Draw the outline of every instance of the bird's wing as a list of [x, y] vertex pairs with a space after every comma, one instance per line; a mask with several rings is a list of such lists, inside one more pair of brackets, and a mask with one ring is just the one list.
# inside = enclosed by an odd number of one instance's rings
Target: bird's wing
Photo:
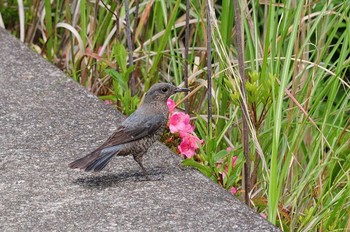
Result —
[[99, 150], [104, 148], [134, 141], [155, 133], [162, 125], [165, 120], [164, 115], [155, 115], [144, 117], [140, 117], [132, 115], [125, 121], [123, 123], [119, 128], [97, 149]]

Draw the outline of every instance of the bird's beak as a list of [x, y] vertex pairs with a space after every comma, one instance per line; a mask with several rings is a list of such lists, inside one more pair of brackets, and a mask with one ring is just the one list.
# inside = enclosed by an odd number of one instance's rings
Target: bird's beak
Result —
[[182, 92], [190, 92], [190, 89], [186, 88], [177, 88], [175, 91], [175, 93]]

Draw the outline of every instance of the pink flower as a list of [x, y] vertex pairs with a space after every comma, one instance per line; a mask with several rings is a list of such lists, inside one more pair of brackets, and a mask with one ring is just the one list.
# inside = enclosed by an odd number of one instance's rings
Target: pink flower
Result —
[[235, 157], [232, 157], [232, 167], [234, 167], [238, 157], [237, 156], [233, 156]]
[[227, 146], [226, 151], [230, 152], [232, 149], [232, 147], [228, 147]]
[[104, 104], [106, 105], [110, 105], [114, 103], [113, 102], [112, 100], [104, 100]]
[[173, 134], [178, 133], [182, 141], [178, 147], [180, 153], [184, 155], [188, 158], [192, 157], [195, 153], [195, 150], [199, 148], [198, 143], [203, 143], [203, 141], [198, 138], [193, 132], [194, 132], [194, 128], [195, 127], [190, 124], [190, 117], [188, 114], [181, 112], [174, 112], [174, 111], [176, 107], [175, 103], [170, 97], [167, 101], [167, 106], [170, 112], [169, 125], [170, 132]]
[[192, 133], [194, 130], [190, 123], [190, 117], [189, 115], [182, 112], [175, 112], [170, 116], [169, 123], [169, 128], [171, 133], [182, 132], [188, 133]]
[[[220, 169], [219, 173], [221, 174], [222, 178], [222, 179], [226, 179], [225, 178], [227, 174], [227, 168], [226, 166], [225, 170], [221, 171]], [[222, 167], [222, 163], [218, 163], [217, 165], [217, 169], [218, 167], [219, 169]]]
[[[228, 167], [229, 166], [225, 165], [224, 170], [219, 172], [222, 176], [222, 179], [225, 179], [226, 175], [227, 177], [228, 171]], [[235, 157], [232, 157], [232, 167], [234, 167], [238, 157], [237, 156], [233, 156]], [[220, 168], [221, 168], [222, 164], [218, 164], [217, 167]]]
[[230, 190], [230, 192], [233, 196], [234, 195], [237, 193], [237, 189], [234, 187], [233, 186]]
[[203, 143], [203, 140], [200, 140], [197, 136], [187, 133], [181, 133], [180, 131], [180, 137], [182, 137], [182, 141], [178, 147], [179, 150], [181, 154], [185, 155], [188, 158], [192, 157], [195, 153], [195, 150], [199, 148], [198, 143]]
[[176, 106], [175, 102], [171, 99], [169, 98], [167, 101], [167, 106], [171, 114], [173, 112]]
[[220, 174], [222, 174], [222, 179], [226, 179], [225, 178], [227, 174], [227, 171], [226, 170]]

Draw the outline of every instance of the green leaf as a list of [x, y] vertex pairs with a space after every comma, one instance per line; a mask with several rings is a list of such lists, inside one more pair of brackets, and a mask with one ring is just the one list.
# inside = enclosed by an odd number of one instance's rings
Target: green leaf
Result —
[[113, 49], [113, 53], [115, 58], [117, 62], [117, 63], [121, 69], [122, 73], [126, 72], [127, 68], [127, 62], [126, 57], [128, 56], [126, 48], [121, 44], [118, 42], [117, 41]]
[[216, 163], [221, 159], [225, 158], [228, 154], [228, 151], [224, 150], [222, 150], [218, 152], [213, 155], [214, 162]]
[[183, 165], [193, 167], [200, 171], [202, 173], [206, 176], [210, 178], [212, 175], [210, 167], [207, 166], [199, 163], [197, 162], [192, 158], [190, 159], [184, 159], [182, 162]]
[[121, 74], [114, 69], [106, 69], [105, 72], [112, 77], [114, 81], [117, 81], [118, 85], [120, 85], [123, 89], [125, 92], [127, 89], [127, 83], [124, 79]]

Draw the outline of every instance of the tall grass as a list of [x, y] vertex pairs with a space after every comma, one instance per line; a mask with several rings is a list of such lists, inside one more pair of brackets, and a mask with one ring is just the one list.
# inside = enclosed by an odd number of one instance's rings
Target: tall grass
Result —
[[[350, 104], [349, 100], [350, 66], [350, 2], [337, 0], [323, 1], [253, 1], [239, 0], [244, 30], [238, 34], [234, 22], [233, 1], [225, 0], [210, 4], [211, 8], [206, 9], [206, 0], [190, 1], [189, 20], [188, 83], [192, 91], [188, 97], [188, 109], [195, 121], [197, 134], [206, 140], [198, 155], [183, 162], [197, 168], [210, 178], [227, 189], [234, 187], [238, 189], [237, 197], [243, 198], [242, 168], [245, 161], [242, 143], [242, 120], [241, 105], [249, 112], [248, 125], [250, 135], [249, 150], [250, 165], [248, 174], [251, 182], [250, 200], [255, 210], [268, 215], [268, 220], [277, 225], [284, 231], [345, 231], [350, 229]], [[127, 114], [135, 110], [144, 92], [155, 82], [166, 81], [183, 86], [185, 57], [186, 3], [180, 0], [166, 1], [130, 1], [129, 17], [133, 40], [133, 65], [128, 65], [128, 55], [124, 4], [114, 1], [93, 2], [83, 1], [48, 1], [28, 0], [23, 2], [25, 11], [25, 42], [102, 99], [112, 101], [117, 108]], [[13, 1], [2, 1], [0, 5], [0, 12], [6, 28], [19, 37], [20, 21], [13, 22], [13, 18], [18, 18], [18, 7]], [[247, 99], [242, 101], [241, 81], [237, 63], [238, 58], [236, 36], [244, 38], [244, 56]], [[212, 58], [209, 62], [213, 71], [211, 89], [207, 89], [208, 84], [206, 79], [207, 13], [209, 9], [210, 14]], [[211, 131], [207, 127], [208, 113], [207, 90], [212, 94], [212, 112]], [[130, 72], [134, 72], [135, 82], [129, 83]], [[223, 179], [222, 172], [226, 165], [229, 173]], [[232, 168], [232, 156], [239, 158]], [[227, 146], [233, 148], [231, 152], [226, 151]]]

